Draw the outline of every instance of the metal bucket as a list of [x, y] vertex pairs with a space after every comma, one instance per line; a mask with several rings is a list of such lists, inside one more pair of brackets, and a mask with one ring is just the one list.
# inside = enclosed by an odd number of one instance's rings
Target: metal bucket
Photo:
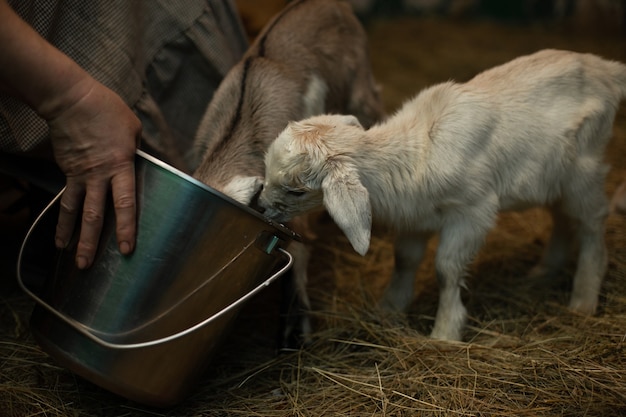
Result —
[[18, 280], [21, 287], [37, 302], [31, 317], [31, 329], [37, 341], [46, 352], [63, 366], [104, 388], [140, 403], [157, 406], [173, 405], [185, 397], [202, 374], [241, 305], [291, 267], [292, 259], [285, 247], [298, 236], [283, 226], [275, 223], [145, 153], [138, 151], [136, 161], [138, 216], [138, 232], [136, 249], [132, 255], [122, 256], [117, 247], [113, 210], [108, 209], [97, 255], [92, 267], [87, 270], [76, 269], [74, 261], [78, 233], [66, 250], [54, 249], [54, 234], [61, 192], [37, 218], [24, 240], [18, 259]]

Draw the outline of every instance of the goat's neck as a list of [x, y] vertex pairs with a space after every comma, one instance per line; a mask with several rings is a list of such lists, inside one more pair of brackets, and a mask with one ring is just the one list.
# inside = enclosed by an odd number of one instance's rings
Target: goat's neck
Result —
[[422, 128], [417, 124], [408, 128], [406, 123], [399, 123], [392, 119], [387, 123], [375, 126], [365, 132], [360, 142], [355, 149], [360, 149], [354, 156], [355, 164], [359, 172], [360, 180], [368, 190], [373, 212], [385, 215], [394, 211], [398, 202], [416, 198], [421, 199], [420, 194], [426, 194], [426, 190], [422, 189], [423, 163], [428, 147], [428, 131]]

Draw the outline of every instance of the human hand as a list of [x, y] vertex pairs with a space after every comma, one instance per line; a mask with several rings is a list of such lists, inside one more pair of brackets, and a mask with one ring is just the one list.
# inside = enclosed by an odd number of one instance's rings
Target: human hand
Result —
[[56, 232], [56, 247], [63, 248], [68, 244], [79, 215], [82, 213], [80, 236], [76, 254], [76, 265], [82, 269], [89, 267], [92, 263], [96, 252], [103, 223], [106, 200], [111, 189], [116, 220], [116, 235], [121, 254], [129, 254], [134, 250], [136, 234], [136, 209], [134, 164], [135, 152], [141, 133], [141, 122], [118, 95], [90, 77], [73, 87], [68, 94], [72, 100], [60, 100], [65, 106], [57, 110], [48, 120], [51, 142], [56, 162], [67, 177], [66, 187], [61, 198], [60, 211]]
[[108, 193], [112, 192], [116, 221], [116, 234], [121, 253], [128, 254], [134, 250], [136, 231], [136, 209], [134, 164], [135, 152], [141, 133], [141, 122], [118, 95], [97, 81], [75, 62], [44, 39], [18, 16], [5, 0], [0, 0], [0, 90], [24, 101], [49, 123], [51, 143], [56, 161], [68, 179], [62, 198], [56, 233], [56, 245], [63, 248], [68, 244], [79, 215], [81, 215], [81, 229], [75, 262], [79, 268], [87, 268], [92, 264], [101, 232]]

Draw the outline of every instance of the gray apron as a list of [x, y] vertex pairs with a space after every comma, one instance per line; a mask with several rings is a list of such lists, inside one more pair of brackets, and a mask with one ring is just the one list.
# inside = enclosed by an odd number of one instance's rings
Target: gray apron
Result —
[[[234, 4], [231, 0], [8, 0], [19, 15], [51, 43], [74, 60], [96, 79], [119, 94], [135, 111], [143, 123], [143, 135], [142, 148], [185, 171], [184, 155], [191, 147], [196, 128], [215, 90], [228, 70], [240, 59], [247, 47], [247, 39]], [[7, 95], [0, 94], [0, 154], [50, 155], [47, 124], [33, 110], [23, 103]]]

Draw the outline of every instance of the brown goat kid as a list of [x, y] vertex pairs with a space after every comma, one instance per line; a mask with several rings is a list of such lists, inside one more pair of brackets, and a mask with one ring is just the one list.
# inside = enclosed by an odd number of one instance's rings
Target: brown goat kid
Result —
[[[246, 205], [250, 205], [262, 185], [265, 168], [264, 156], [269, 146], [289, 122], [328, 112], [353, 113], [364, 126], [369, 126], [380, 120], [383, 114], [381, 102], [371, 69], [366, 33], [347, 2], [335, 0], [302, 0], [291, 3], [266, 26], [238, 64], [229, 72], [216, 92], [199, 126], [192, 154], [186, 156], [195, 178]], [[294, 256], [293, 280], [297, 301], [307, 311], [309, 303], [305, 288], [307, 280], [308, 249], [300, 243], [294, 243], [291, 249]], [[293, 220], [289, 227], [306, 237], [314, 237], [307, 229], [306, 218]], [[306, 341], [310, 327], [306, 313], [299, 325]], [[284, 333], [290, 333], [293, 329], [287, 328]]]

